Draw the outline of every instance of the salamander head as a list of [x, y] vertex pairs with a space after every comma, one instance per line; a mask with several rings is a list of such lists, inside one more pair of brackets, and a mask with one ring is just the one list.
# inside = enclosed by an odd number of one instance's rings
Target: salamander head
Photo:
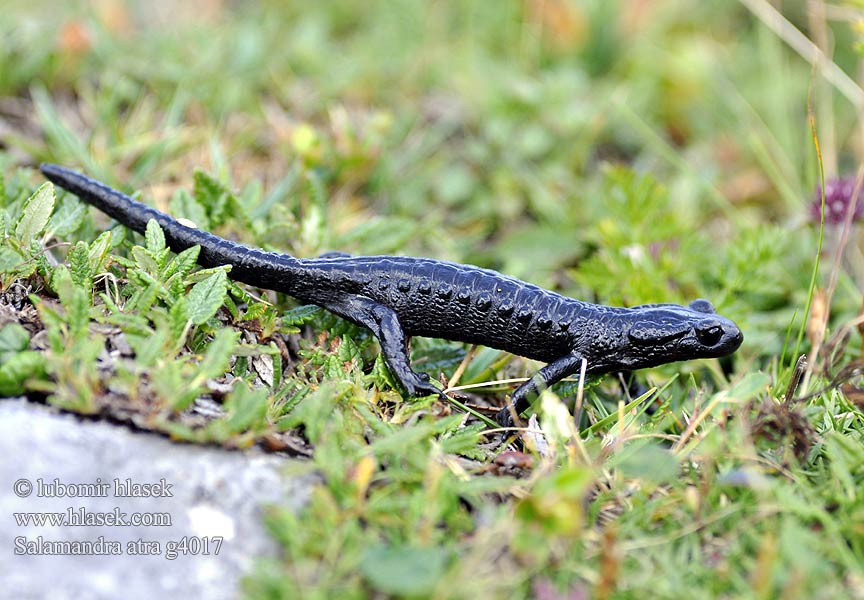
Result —
[[717, 314], [709, 301], [700, 299], [693, 301], [688, 307], [672, 304], [640, 305], [627, 310], [631, 318], [623, 342], [625, 349], [621, 358], [622, 368], [634, 369], [651, 367], [671, 362], [703, 358], [714, 358], [726, 356], [736, 351], [742, 343], [743, 335], [735, 323]]

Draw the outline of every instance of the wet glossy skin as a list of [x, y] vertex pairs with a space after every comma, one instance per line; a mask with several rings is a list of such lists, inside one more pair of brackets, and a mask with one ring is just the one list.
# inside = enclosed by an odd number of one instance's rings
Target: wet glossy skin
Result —
[[390, 370], [410, 395], [441, 394], [425, 374], [411, 370], [406, 345], [411, 336], [418, 335], [483, 345], [549, 363], [513, 393], [511, 404], [497, 415], [498, 422], [505, 426], [513, 425], [513, 415], [528, 409], [530, 397], [545, 387], [579, 372], [584, 358], [588, 375], [651, 367], [675, 361], [726, 356], [736, 351], [744, 336], [733, 322], [717, 314], [707, 300], [696, 300], [688, 306], [661, 304], [616, 308], [582, 302], [487, 269], [431, 259], [393, 256], [350, 256], [337, 253], [314, 259], [305, 259], [248, 248], [185, 225], [97, 181], [63, 167], [45, 164], [40, 170], [51, 181], [141, 234], [151, 218], [163, 228], [168, 245], [176, 252], [200, 244], [199, 263], [206, 267], [231, 265], [231, 278], [254, 286], [276, 290], [324, 308], [348, 320], [371, 329], [379, 341]]

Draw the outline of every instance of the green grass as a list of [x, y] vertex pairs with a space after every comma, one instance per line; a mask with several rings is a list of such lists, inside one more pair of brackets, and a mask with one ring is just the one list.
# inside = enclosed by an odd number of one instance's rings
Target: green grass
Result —
[[[837, 276], [827, 327], [807, 315], [826, 306], [809, 288], [821, 236], [807, 209], [821, 175], [852, 174], [860, 159], [853, 134], [862, 116], [741, 4], [687, 1], [481, 2], [248, 2], [232, 12], [213, 1], [185, 13], [118, 1], [81, 6], [13, 0], [0, 19], [0, 224], [0, 395], [27, 394], [68, 410], [125, 421], [183, 440], [242, 448], [257, 444], [298, 455], [288, 469], [322, 475], [312, 502], [298, 514], [274, 506], [267, 518], [284, 556], [258, 562], [244, 583], [248, 597], [650, 597], [859, 598], [864, 594], [864, 420], [860, 390], [861, 336], [852, 323], [862, 303], [856, 236], [835, 264], [841, 230], [827, 225], [817, 290]], [[744, 330], [745, 344], [730, 362], [697, 361], [666, 366], [641, 374], [657, 391], [650, 404], [627, 402], [612, 377], [585, 385], [579, 432], [569, 416], [579, 385], [563, 381], [536, 404], [545, 449], [504, 454], [480, 421], [437, 399], [402, 400], [368, 332], [282, 295], [233, 284], [223, 270], [195, 267], [195, 250], [170, 254], [158, 227], [135, 235], [48, 185], [30, 168], [43, 159], [74, 166], [227, 238], [304, 257], [331, 250], [432, 256], [489, 266], [576, 297], [620, 305], [708, 298]], [[411, 348], [416, 367], [467, 387], [460, 400], [491, 416], [515, 385], [486, 383], [529, 375], [538, 365], [496, 351], [419, 338]], [[832, 20], [837, 65], [854, 73], [859, 56], [853, 30]], [[806, 353], [824, 336], [801, 387], [786, 399], [800, 328]], [[784, 16], [815, 39], [805, 13], [793, 2]], [[825, 161], [819, 164], [807, 118], [812, 106]]]

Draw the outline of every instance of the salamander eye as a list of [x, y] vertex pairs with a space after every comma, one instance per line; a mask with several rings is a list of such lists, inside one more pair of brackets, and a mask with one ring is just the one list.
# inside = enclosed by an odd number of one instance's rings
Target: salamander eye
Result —
[[711, 325], [697, 327], [695, 333], [698, 340], [703, 345], [711, 347], [717, 344], [721, 339], [724, 332], [721, 326], [716, 324], [709, 324]]

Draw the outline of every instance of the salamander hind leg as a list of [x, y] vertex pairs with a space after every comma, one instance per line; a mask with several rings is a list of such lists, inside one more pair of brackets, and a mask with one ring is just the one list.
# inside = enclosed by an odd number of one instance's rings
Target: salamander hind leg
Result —
[[368, 328], [378, 338], [384, 358], [392, 374], [410, 396], [414, 397], [434, 394], [444, 396], [442, 391], [431, 383], [428, 374], [415, 372], [411, 367], [407, 349], [407, 338], [395, 312], [387, 306], [361, 296], [345, 296], [324, 304], [324, 308], [350, 321]]

